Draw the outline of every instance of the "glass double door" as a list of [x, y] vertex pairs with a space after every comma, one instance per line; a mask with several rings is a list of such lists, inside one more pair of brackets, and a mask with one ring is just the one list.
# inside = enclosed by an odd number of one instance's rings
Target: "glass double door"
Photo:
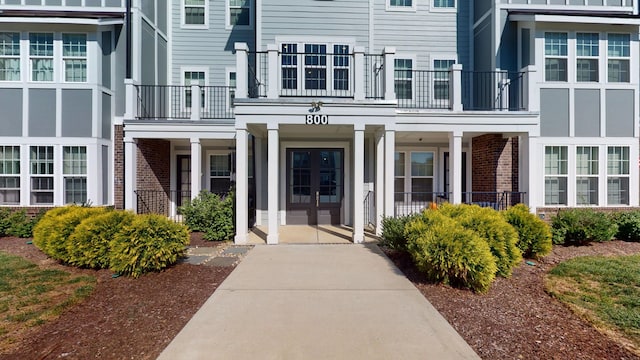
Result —
[[343, 149], [287, 149], [287, 182], [286, 187], [287, 209], [286, 214], [287, 224], [304, 224], [308, 225], [329, 224], [337, 225], [341, 223], [341, 212], [344, 190], [344, 172]]

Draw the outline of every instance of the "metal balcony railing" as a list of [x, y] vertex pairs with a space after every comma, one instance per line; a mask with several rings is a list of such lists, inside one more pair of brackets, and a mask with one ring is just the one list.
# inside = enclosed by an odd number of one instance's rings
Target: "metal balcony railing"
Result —
[[365, 93], [366, 91], [365, 97], [368, 99], [384, 99], [384, 55], [365, 54], [364, 59]]
[[[396, 192], [394, 198], [395, 199], [394, 212], [395, 216], [404, 216], [418, 213], [429, 207], [431, 203], [440, 204], [446, 202], [450, 202], [452, 194], [447, 192]], [[504, 210], [519, 203], [525, 203], [526, 192], [462, 192], [462, 203], [477, 205], [483, 207], [489, 207], [498, 210]]]
[[464, 110], [483, 111], [520, 111], [525, 110], [525, 105], [524, 72], [482, 71], [462, 71], [461, 77], [462, 83], [462, 104]]
[[[166, 120], [173, 119], [177, 120], [224, 119], [234, 119], [233, 102], [235, 95], [235, 88], [228, 86], [190, 86], [168, 85], [136, 85], [137, 119], [154, 120]], [[193, 96], [194, 92], [201, 95]], [[199, 108], [197, 112], [193, 111]]]
[[450, 71], [418, 70], [399, 70], [395, 69], [395, 82], [394, 86], [399, 108], [432, 109], [450, 109]]

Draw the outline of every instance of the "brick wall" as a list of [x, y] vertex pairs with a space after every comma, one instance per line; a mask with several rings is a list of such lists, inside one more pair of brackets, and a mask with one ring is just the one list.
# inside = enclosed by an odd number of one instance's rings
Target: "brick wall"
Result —
[[170, 190], [170, 142], [166, 140], [152, 139], [138, 139], [137, 144], [137, 173], [136, 190], [161, 190], [167, 192]]
[[[472, 138], [472, 191], [477, 192], [515, 192], [519, 191], [518, 177], [518, 159], [519, 153], [517, 137], [503, 138], [501, 134], [487, 134]], [[474, 198], [474, 201], [482, 200]], [[491, 201], [489, 198], [485, 201]]]
[[114, 128], [114, 205], [116, 209], [124, 209], [124, 154], [123, 131], [123, 125], [115, 125]]

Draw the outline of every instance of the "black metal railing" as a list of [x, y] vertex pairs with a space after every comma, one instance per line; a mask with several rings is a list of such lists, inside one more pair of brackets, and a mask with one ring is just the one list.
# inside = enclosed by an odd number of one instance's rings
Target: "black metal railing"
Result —
[[496, 210], [505, 210], [514, 205], [525, 202], [525, 198], [526, 192], [510, 192], [506, 191], [502, 192], [483, 192], [476, 191], [472, 192], [462, 192], [462, 202], [468, 204], [474, 204], [483, 207], [490, 207]]
[[462, 104], [464, 110], [485, 111], [503, 110], [506, 111], [520, 111], [525, 109], [524, 88], [524, 72], [486, 71], [462, 71], [461, 77], [462, 87]]
[[364, 57], [365, 95], [366, 99], [384, 99], [384, 55], [365, 54]]
[[[177, 119], [191, 119], [193, 106], [196, 102], [192, 93], [194, 88], [191, 86], [169, 85], [137, 85], [137, 119], [152, 119], [156, 120]], [[230, 119], [234, 118], [233, 107], [232, 105], [235, 94], [235, 88], [228, 86], [200, 86], [200, 119]]]
[[450, 109], [450, 71], [418, 70], [395, 70], [395, 83], [394, 85], [399, 108], [434, 109]]
[[180, 206], [188, 203], [191, 198], [191, 191], [185, 191], [171, 190], [167, 191], [163, 190], [134, 190], [134, 194], [136, 195], [136, 214], [158, 214], [163, 215], [175, 221], [182, 221], [178, 211]]
[[394, 195], [395, 202], [394, 207], [394, 216], [404, 216], [418, 213], [429, 207], [432, 202], [438, 204], [449, 201], [449, 194], [445, 192], [396, 192]]
[[[446, 202], [451, 202], [452, 193], [446, 192], [395, 192], [395, 199], [394, 212], [395, 216], [403, 216], [418, 213], [429, 207], [431, 203], [440, 204]], [[504, 210], [519, 203], [525, 203], [526, 192], [475, 192], [463, 192], [461, 202], [467, 204], [472, 204], [484, 207], [490, 207], [496, 210]]]
[[285, 97], [353, 97], [354, 89], [354, 54], [312, 53], [279, 53], [280, 88], [280, 96]]
[[258, 98], [267, 96], [268, 78], [268, 52], [248, 52], [249, 72], [249, 77], [248, 94], [249, 98]]
[[368, 191], [364, 198], [364, 222], [365, 226], [376, 226], [376, 220], [375, 197], [375, 193], [372, 191]]

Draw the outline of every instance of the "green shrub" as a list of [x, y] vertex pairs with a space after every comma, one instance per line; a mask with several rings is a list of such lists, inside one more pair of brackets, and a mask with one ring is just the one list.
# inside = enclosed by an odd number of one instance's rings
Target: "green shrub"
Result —
[[518, 240], [517, 245], [525, 257], [538, 259], [545, 256], [551, 252], [552, 248], [551, 231], [549, 227], [546, 223], [530, 212], [529, 208], [523, 204], [519, 204], [510, 208], [502, 213], [507, 222], [515, 229], [518, 234]]
[[216, 194], [211, 193], [205, 190], [199, 193], [199, 195], [189, 203], [181, 207], [180, 210], [184, 217], [184, 223], [193, 231], [200, 231], [204, 233], [203, 238], [210, 241], [222, 241], [231, 239], [235, 233], [234, 204], [234, 193], [230, 192], [226, 197], [222, 198]]
[[35, 226], [42, 218], [46, 212], [46, 210], [40, 210], [36, 216], [32, 217], [28, 217], [25, 210], [19, 210], [14, 212], [6, 219], [9, 225], [6, 231], [7, 235], [23, 238], [29, 238], [33, 236], [33, 230]]
[[490, 248], [495, 258], [498, 271], [498, 275], [505, 277], [511, 276], [512, 269], [522, 261], [522, 252], [517, 248], [518, 235], [514, 228], [502, 217], [500, 213], [491, 208], [463, 204], [457, 205], [443, 204], [438, 211], [441, 211], [443, 215], [448, 216], [452, 218], [466, 229], [473, 231], [482, 239], [486, 241]]
[[616, 223], [618, 227], [618, 231], [616, 235], [617, 239], [628, 241], [640, 241], [640, 210], [635, 210], [633, 211], [625, 211], [616, 213], [612, 215], [612, 220]]
[[618, 231], [618, 226], [606, 214], [590, 209], [570, 209], [560, 211], [552, 220], [552, 238], [554, 244], [579, 245], [586, 244], [590, 242], [599, 242], [611, 240], [615, 236]]
[[123, 227], [110, 244], [111, 249], [110, 256], [110, 270], [123, 275], [129, 275], [135, 278], [146, 272], [160, 270], [177, 262], [178, 259], [184, 255], [186, 247], [189, 241], [189, 236], [187, 228], [181, 224], [175, 223], [160, 215], [151, 214], [138, 216], [128, 225]]
[[8, 219], [11, 214], [11, 210], [4, 208], [0, 208], [0, 237], [3, 237], [8, 235], [7, 231], [10, 225], [10, 223]]
[[94, 208], [71, 205], [61, 208], [65, 210], [54, 209], [47, 212], [34, 229], [34, 244], [49, 256], [55, 259], [66, 263], [69, 259], [69, 254], [67, 250], [67, 245], [68, 239], [79, 223], [84, 219], [107, 211], [107, 209], [102, 207], [96, 207]]
[[454, 220], [434, 210], [427, 210], [420, 216], [411, 220], [406, 226], [407, 249], [419, 270], [425, 273], [431, 281], [442, 282], [453, 286], [469, 288], [478, 292], [486, 292], [494, 278], [497, 270], [496, 263], [487, 242], [482, 239], [473, 231], [466, 229]]
[[68, 263], [72, 265], [98, 269], [109, 268], [110, 254], [110, 243], [124, 226], [131, 224], [135, 216], [132, 212], [124, 211], [112, 210], [107, 212], [86, 218], [81, 221], [69, 237], [67, 243]]
[[405, 237], [405, 228], [410, 220], [416, 217], [416, 215], [408, 215], [410, 216], [388, 217], [384, 217], [381, 222], [382, 229], [381, 240], [380, 244], [395, 250], [399, 250], [403, 251], [406, 250], [406, 245], [407, 241]]

